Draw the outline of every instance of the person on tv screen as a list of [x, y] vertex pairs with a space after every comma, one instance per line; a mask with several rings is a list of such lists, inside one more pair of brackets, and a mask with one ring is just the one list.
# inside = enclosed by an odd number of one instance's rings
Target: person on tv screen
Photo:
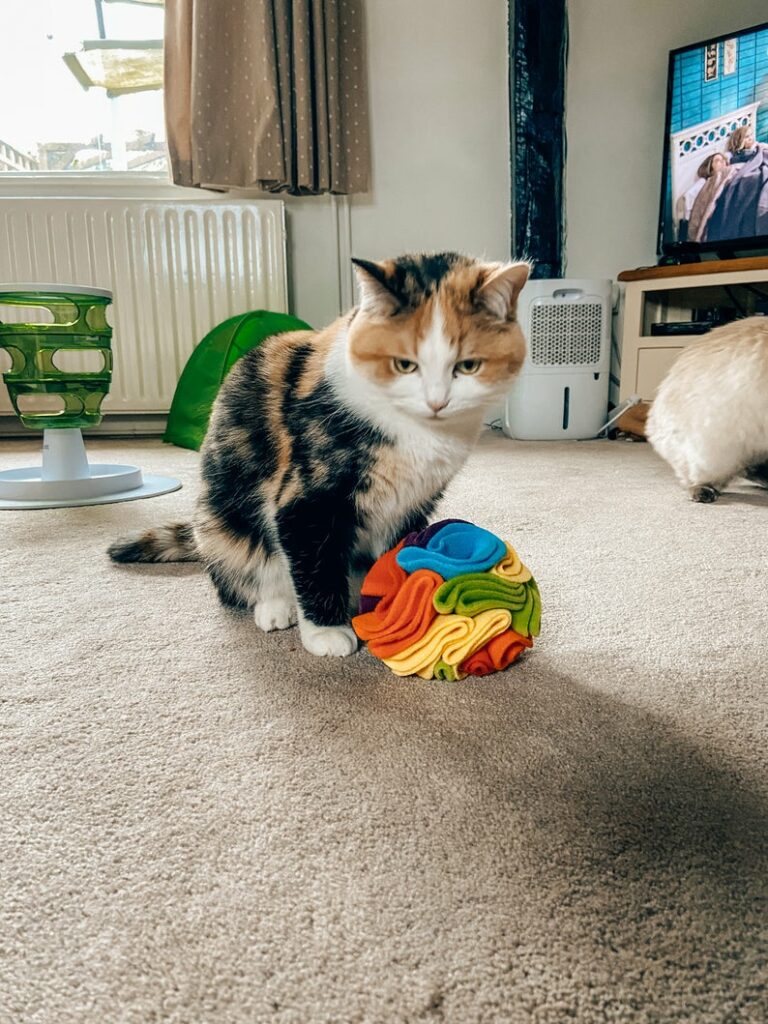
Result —
[[745, 125], [735, 129], [730, 135], [727, 142], [727, 149], [730, 154], [730, 160], [732, 164], [749, 162], [763, 145], [756, 142], [754, 132], [751, 126]]
[[687, 241], [690, 235], [689, 222], [695, 200], [705, 184], [707, 175], [703, 172], [708, 160], [706, 160], [698, 167], [697, 176], [694, 182], [678, 200], [679, 222], [678, 220], [677, 235], [679, 241]]
[[716, 202], [728, 181], [737, 173], [737, 168], [729, 164], [724, 153], [714, 153], [705, 159], [700, 166], [697, 173], [704, 181], [694, 200], [687, 227], [687, 240], [701, 243], [707, 239], [708, 222], [715, 208]]
[[731, 155], [731, 165], [736, 171], [725, 184], [717, 199], [706, 229], [706, 241], [753, 238], [768, 235], [768, 145], [756, 141], [754, 131], [750, 126], [743, 126], [734, 130], [729, 137], [727, 147]]

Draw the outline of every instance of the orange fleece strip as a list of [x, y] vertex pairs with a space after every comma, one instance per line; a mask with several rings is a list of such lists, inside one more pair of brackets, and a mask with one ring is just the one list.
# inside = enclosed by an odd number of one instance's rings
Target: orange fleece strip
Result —
[[524, 650], [533, 647], [533, 639], [522, 636], [510, 628], [494, 637], [482, 648], [474, 653], [459, 666], [460, 672], [477, 676], [482, 676], [504, 669], [517, 659]]
[[354, 617], [351, 624], [359, 638], [367, 642], [370, 652], [380, 658], [390, 658], [422, 639], [437, 615], [433, 602], [433, 595], [444, 582], [441, 576], [429, 570], [418, 570], [406, 578], [397, 591], [383, 598], [373, 611]]
[[370, 569], [367, 574], [361, 588], [361, 596], [382, 599], [374, 606], [377, 612], [382, 613], [395, 597], [399, 589], [407, 578], [407, 573], [396, 563], [396, 556], [406, 543], [402, 540], [398, 545], [381, 555]]

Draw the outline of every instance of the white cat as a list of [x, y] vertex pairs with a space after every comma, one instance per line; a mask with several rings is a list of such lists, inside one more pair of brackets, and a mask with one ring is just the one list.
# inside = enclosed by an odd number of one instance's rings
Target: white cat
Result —
[[714, 502], [733, 477], [741, 475], [768, 488], [768, 317], [757, 316], [739, 320], [719, 328], [687, 346], [664, 379], [652, 404], [645, 432], [652, 446], [671, 466], [680, 482], [695, 502]]

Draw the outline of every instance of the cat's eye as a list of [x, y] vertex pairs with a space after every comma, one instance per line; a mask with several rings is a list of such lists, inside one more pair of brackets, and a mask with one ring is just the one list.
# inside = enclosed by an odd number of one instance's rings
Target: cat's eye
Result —
[[482, 360], [478, 359], [468, 359], [458, 362], [455, 366], [455, 372], [468, 375], [476, 374], [482, 365]]
[[398, 373], [405, 374], [410, 374], [416, 371], [418, 365], [415, 361], [399, 358], [393, 358], [393, 364], [395, 369]]

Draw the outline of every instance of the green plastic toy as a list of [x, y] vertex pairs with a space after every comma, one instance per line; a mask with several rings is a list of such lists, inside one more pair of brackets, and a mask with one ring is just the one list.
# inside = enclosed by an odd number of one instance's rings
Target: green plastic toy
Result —
[[267, 338], [280, 333], [312, 329], [308, 324], [290, 315], [259, 310], [230, 318], [213, 328], [195, 348], [180, 377], [174, 396], [168, 418], [164, 441], [193, 450], [199, 450], [205, 437], [213, 403], [227, 374], [236, 361]]
[[[46, 308], [54, 318], [54, 323], [0, 323], [0, 346], [10, 353], [12, 366], [3, 376], [14, 408], [24, 426], [33, 429], [63, 429], [95, 426], [102, 420], [101, 403], [109, 390], [112, 366], [111, 340], [112, 330], [106, 320], [106, 308], [111, 302], [111, 294], [106, 290], [84, 288], [80, 291], [33, 290], [31, 288], [0, 290], [0, 305]], [[94, 351], [102, 352], [103, 367], [95, 372], [63, 371], [56, 366], [55, 357], [58, 351]], [[64, 404], [60, 411], [37, 411], [19, 406], [19, 399], [28, 395], [58, 395]]]
[[[79, 285], [0, 283], [0, 347], [11, 356], [11, 367], [3, 375], [14, 408], [25, 428], [42, 431], [42, 464], [0, 471], [0, 508], [11, 510], [80, 506], [132, 500], [168, 493], [182, 486], [178, 479], [145, 474], [140, 467], [88, 462], [81, 429], [97, 426], [102, 418], [101, 404], [110, 389], [112, 365], [112, 329], [106, 319], [106, 310], [113, 298], [110, 290]], [[58, 353], [82, 353], [88, 351], [99, 353], [101, 365], [94, 371], [64, 370], [57, 362]], [[7, 316], [6, 307], [17, 307], [13, 317], [18, 320], [19, 310], [47, 309], [53, 322], [38, 322], [41, 317], [25, 322], [2, 322]], [[52, 410], [40, 401], [54, 395], [60, 408]]]

